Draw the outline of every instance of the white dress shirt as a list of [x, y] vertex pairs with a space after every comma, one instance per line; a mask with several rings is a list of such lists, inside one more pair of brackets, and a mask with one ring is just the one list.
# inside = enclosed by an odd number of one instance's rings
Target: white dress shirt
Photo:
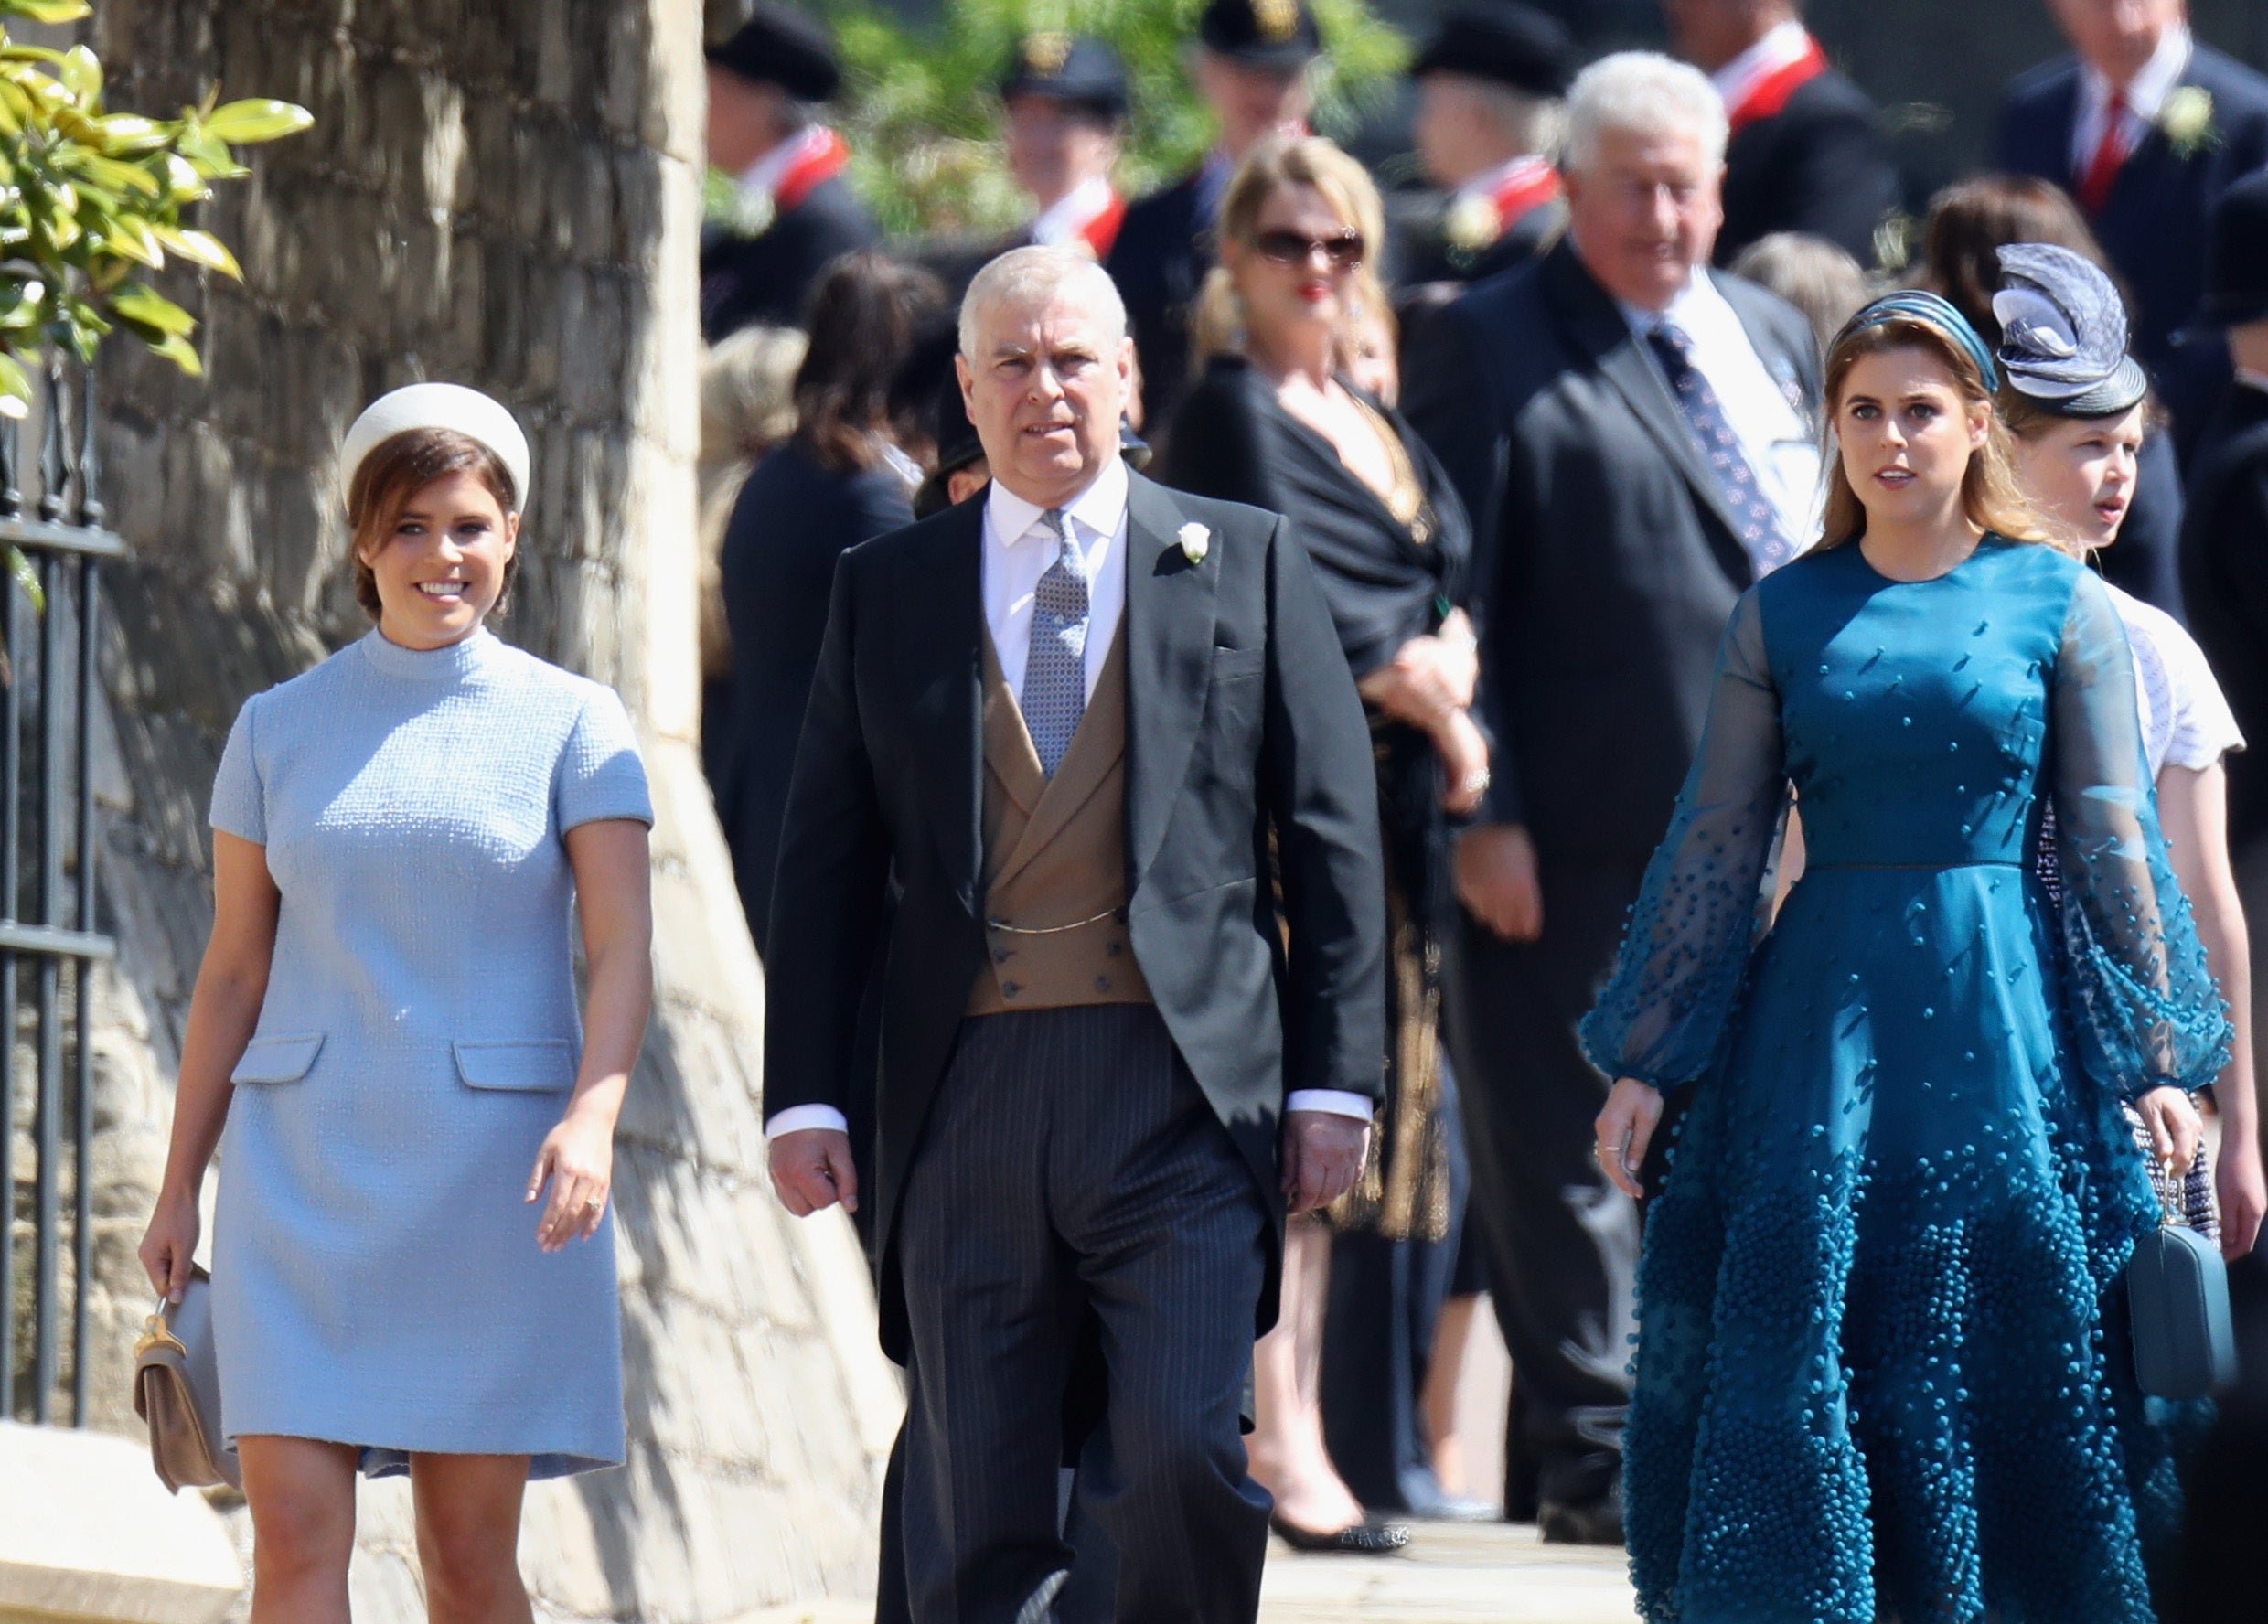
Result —
[[[987, 489], [981, 555], [981, 594], [986, 623], [1008, 688], [1020, 695], [1028, 658], [1035, 589], [1041, 576], [1055, 560], [1060, 543], [1041, 517], [1044, 509], [1011, 493], [996, 478]], [[1085, 650], [1086, 690], [1090, 700], [1123, 619], [1126, 593], [1129, 481], [1124, 461], [1114, 456], [1088, 487], [1064, 507], [1071, 535], [1086, 564], [1089, 590], [1089, 624]], [[1364, 1095], [1343, 1090], [1292, 1090], [1286, 1098], [1287, 1111], [1317, 1111], [1370, 1120], [1374, 1103]], [[808, 1105], [786, 1108], [766, 1119], [766, 1138], [812, 1128], [848, 1129], [843, 1113], [828, 1105]]]
[[769, 202], [792, 166], [810, 152], [827, 144], [833, 132], [826, 124], [815, 123], [776, 145], [741, 173], [736, 183], [744, 198]]
[[1097, 175], [1079, 184], [1036, 217], [1029, 230], [1033, 243], [1045, 246], [1064, 246], [1078, 239], [1079, 233], [1109, 208], [1116, 193], [1107, 175]]
[[1792, 17], [1778, 25], [1710, 76], [1728, 112], [1738, 108], [1764, 79], [1803, 59], [1811, 48], [1812, 37], [1802, 21]]
[[[2124, 89], [2126, 105], [2122, 122], [2124, 151], [2131, 155], [2153, 125], [2189, 65], [2193, 48], [2192, 36], [2186, 25], [2177, 24], [2165, 31], [2154, 54]], [[2070, 156], [2071, 175], [2077, 178], [2086, 175], [2102, 141], [2113, 86], [2094, 66], [2082, 63]]]
[[[1643, 340], [1664, 321], [1674, 324], [1692, 340], [1691, 360], [1713, 390], [1763, 492], [1779, 516], [1786, 537], [1799, 553], [1818, 539], [1824, 506], [1823, 465], [1817, 434], [1791, 389], [1771, 375], [1735, 312], [1706, 269], [1698, 269], [1664, 311], [1655, 312], [1624, 303], [1621, 306], [1631, 329]], [[1655, 360], [1651, 345], [1645, 347], [1649, 361]]]

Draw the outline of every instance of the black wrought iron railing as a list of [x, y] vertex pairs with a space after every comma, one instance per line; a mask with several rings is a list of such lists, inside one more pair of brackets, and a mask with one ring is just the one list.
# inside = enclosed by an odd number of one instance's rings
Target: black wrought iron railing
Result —
[[[0, 546], [16, 549], [23, 566], [0, 572], [7, 665], [0, 674], [0, 1417], [52, 1424], [67, 1377], [72, 1423], [88, 1419], [88, 1320], [94, 1260], [92, 983], [95, 963], [115, 956], [113, 939], [99, 931], [91, 764], [101, 561], [123, 551], [99, 497], [92, 369], [56, 360], [46, 368], [29, 421], [0, 420]], [[37, 456], [26, 462], [26, 441], [37, 440]]]

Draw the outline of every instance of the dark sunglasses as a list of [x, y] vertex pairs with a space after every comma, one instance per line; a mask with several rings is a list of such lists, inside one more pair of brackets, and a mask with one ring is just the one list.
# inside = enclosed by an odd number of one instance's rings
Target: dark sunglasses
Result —
[[1351, 230], [1328, 238], [1311, 238], [1297, 231], [1277, 230], [1258, 232], [1253, 242], [1261, 258], [1288, 266], [1304, 266], [1318, 251], [1323, 254], [1333, 271], [1347, 271], [1363, 263], [1367, 247], [1361, 233]]

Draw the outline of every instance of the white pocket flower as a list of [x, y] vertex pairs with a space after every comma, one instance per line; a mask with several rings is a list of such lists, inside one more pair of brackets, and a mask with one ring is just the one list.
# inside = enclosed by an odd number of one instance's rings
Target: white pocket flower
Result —
[[2218, 144], [2213, 98], [2209, 91], [2199, 86], [2187, 85], [2173, 90], [2162, 106], [2158, 122], [2177, 156], [2188, 158], [2203, 147]]
[[1177, 540], [1181, 550], [1190, 563], [1193, 565], [1201, 563], [1209, 550], [1210, 530], [1206, 526], [1193, 521], [1182, 525], [1177, 533]]

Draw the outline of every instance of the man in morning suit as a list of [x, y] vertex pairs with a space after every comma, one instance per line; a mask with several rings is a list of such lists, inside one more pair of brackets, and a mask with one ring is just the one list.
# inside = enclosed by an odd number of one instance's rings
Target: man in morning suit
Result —
[[2203, 429], [2193, 462], [2181, 542], [2181, 562], [2190, 625], [2251, 747], [2227, 758], [2229, 845], [2252, 930], [2255, 1034], [2268, 1031], [2259, 1017], [2268, 1010], [2268, 170], [2237, 182], [2220, 198], [2212, 223], [2200, 322], [2225, 335], [2235, 376]]
[[1492, 7], [1452, 12], [1409, 68], [1418, 98], [1411, 134], [1428, 179], [1449, 193], [1441, 215], [1410, 250], [1401, 278], [1407, 285], [1474, 282], [1524, 262], [1553, 241], [1564, 221], [1559, 176], [1546, 155], [1556, 143], [1563, 97], [1575, 70], [1575, 50], [1564, 27], [1555, 19], [1514, 0]]
[[1638, 1233], [1636, 1210], [1610, 1188], [1591, 1158], [1592, 1121], [1610, 1084], [1583, 1058], [1574, 1030], [1604, 978], [1701, 731], [1718, 639], [1738, 593], [1811, 537], [1817, 475], [1815, 345], [1802, 315], [1764, 291], [1708, 269], [1727, 126], [1721, 98], [1697, 69], [1636, 51], [1605, 58], [1578, 75], [1568, 95], [1567, 235], [1542, 259], [1480, 285], [1423, 329], [1404, 408], [1442, 459], [1473, 516], [1483, 705], [1498, 746], [1482, 821], [1460, 839], [1455, 875], [1467, 914], [1444, 980], [1474, 1178], [1469, 1221], [1480, 1224], [1497, 1313], [1516, 1372], [1507, 1458], [1507, 1514], [1535, 1514], [1546, 1540], [1611, 1543], [1621, 1534], [1616, 1492]]
[[1094, 262], [1068, 250], [1026, 247], [980, 271], [964, 301], [958, 372], [993, 480], [986, 494], [843, 557], [791, 793], [775, 904], [765, 1076], [775, 1184], [797, 1213], [859, 1198], [842, 1115], [859, 999], [890, 891], [876, 1183], [883, 1345], [915, 1373], [902, 1446], [903, 1565], [916, 1624], [1044, 1618], [1072, 1563], [1056, 1518], [1064, 1404], [1085, 1316], [1096, 1317], [1107, 1377], [1101, 1447], [1082, 1458], [1082, 1492], [1119, 1554], [1117, 1620], [1250, 1622], [1257, 1610], [1268, 1501], [1247, 1477], [1237, 1422], [1253, 1335], [1271, 1322], [1282, 1221], [1343, 1193], [1357, 1174], [1382, 1079], [1385, 903], [1367, 727], [1307, 560], [1278, 516], [1172, 493], [1126, 469], [1118, 433], [1133, 361], [1118, 294]]
[[2005, 170], [2052, 179], [2077, 198], [2130, 296], [2134, 350], [2153, 373], [2186, 463], [2196, 434], [2230, 377], [2226, 348], [2211, 336], [2179, 347], [2172, 341], [2196, 313], [2201, 291], [2208, 225], [2214, 202], [2235, 180], [2268, 164], [2268, 79], [2191, 37], [2185, 0], [2049, 0], [2049, 6], [2075, 52], [2018, 76], [2005, 95], [1998, 140], [1998, 162]]
[[822, 121], [820, 109], [839, 89], [840, 73], [831, 39], [821, 23], [790, 7], [765, 1], [744, 26], [722, 43], [708, 47], [707, 160], [736, 179], [737, 219], [705, 227], [701, 257], [702, 331], [707, 342], [750, 325], [800, 326], [808, 294], [824, 265], [840, 255], [876, 243], [877, 227], [843, 176], [850, 155], [840, 135]]
[[1214, 262], [1214, 234], [1220, 202], [1237, 165], [1265, 135], [1303, 125], [1312, 103], [1308, 71], [1321, 50], [1320, 31], [1306, 0], [1212, 0], [1203, 14], [1191, 67], [1198, 90], [1218, 120], [1218, 143], [1201, 166], [1178, 182], [1131, 203], [1105, 262], [1125, 301], [1141, 375], [1142, 433], [1160, 445], [1189, 372], [1188, 318], [1205, 274]]
[[1875, 231], [1899, 199], [1899, 183], [1873, 102], [1856, 85], [1831, 66], [1823, 48], [1803, 24], [1801, 0], [1663, 0], [1665, 16], [1679, 53], [1711, 75], [1725, 101], [1730, 131], [1723, 185], [1724, 226], [1717, 238], [1717, 263], [1727, 265], [1757, 240], [1781, 231], [1802, 231], [1836, 243], [1866, 267], [1877, 262]]

